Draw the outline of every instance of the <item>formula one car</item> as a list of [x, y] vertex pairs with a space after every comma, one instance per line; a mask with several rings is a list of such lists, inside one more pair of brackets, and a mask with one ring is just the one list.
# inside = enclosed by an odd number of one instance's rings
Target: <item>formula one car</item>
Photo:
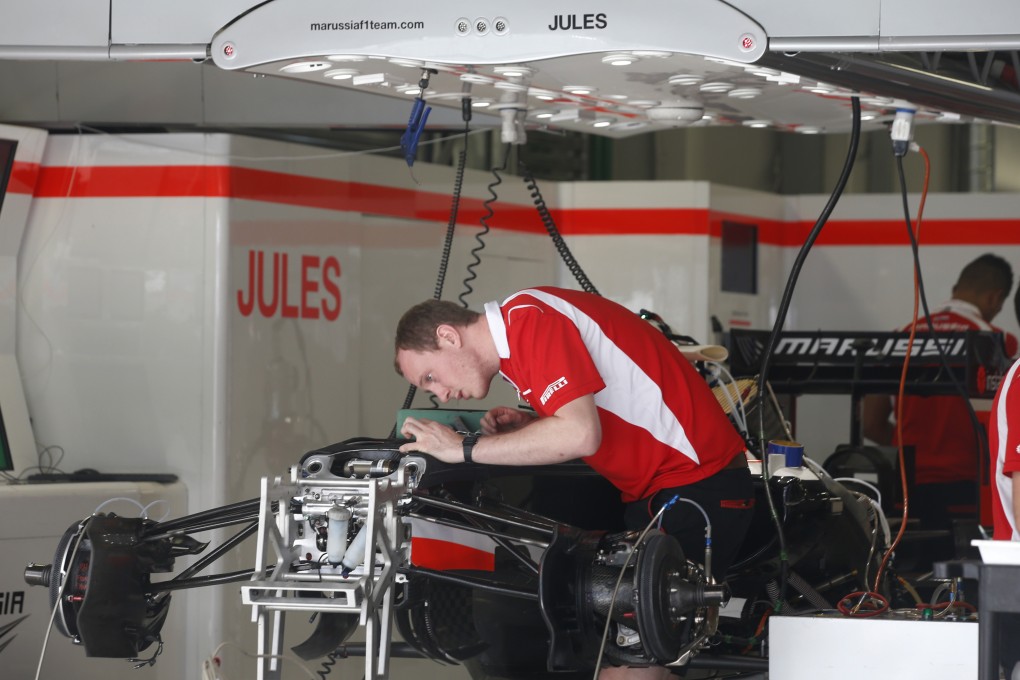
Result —
[[[766, 670], [761, 622], [783, 596], [785, 610], [832, 607], [833, 598], [864, 589], [877, 529], [868, 503], [817, 469], [780, 469], [763, 481], [760, 464], [752, 460], [761, 509], [767, 505], [766, 482], [785, 533], [785, 552], [780, 549], [767, 512], [760, 510], [742, 552], [723, 584], [715, 583], [703, 566], [685, 558], [677, 542], [650, 525], [640, 532], [621, 530], [618, 493], [582, 464], [519, 468], [442, 463], [428, 456], [400, 454], [400, 440], [358, 438], [306, 453], [286, 479], [263, 480], [260, 498], [165, 522], [98, 514], [74, 523], [61, 538], [51, 565], [29, 565], [24, 576], [30, 584], [49, 587], [58, 629], [92, 656], [134, 658], [158, 641], [174, 590], [242, 580], [242, 600], [253, 608], [260, 626], [260, 654], [280, 654], [278, 628], [288, 611], [318, 612], [315, 633], [292, 651], [308, 660], [335, 653], [359, 625], [365, 626], [365, 678], [387, 678], [393, 625], [418, 654], [445, 663], [465, 663], [474, 677], [538, 677], [549, 673], [590, 672], [599, 664], [648, 665], [754, 672]], [[196, 575], [253, 533], [259, 539], [254, 570], [207, 576]], [[240, 525], [244, 528], [212, 551], [194, 536], [214, 529]], [[173, 577], [176, 557], [203, 555]], [[263, 661], [259, 678], [279, 677], [279, 668]]]

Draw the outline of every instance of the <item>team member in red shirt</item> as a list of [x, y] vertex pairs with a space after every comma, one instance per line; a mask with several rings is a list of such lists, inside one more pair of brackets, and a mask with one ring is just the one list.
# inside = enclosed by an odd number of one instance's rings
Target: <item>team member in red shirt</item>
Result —
[[[1020, 439], [1020, 361], [1016, 361], [1007, 373], [994, 398], [989, 426], [989, 443], [991, 462], [991, 481], [994, 539], [1001, 540], [1020, 541], [1020, 473]], [[999, 616], [999, 643], [1000, 663], [1006, 671], [1006, 677], [1017, 677], [1020, 660], [1020, 647], [1016, 643], [1020, 630], [1020, 616], [1013, 614]], [[1020, 294], [1014, 298], [1020, 319]]]
[[[505, 407], [490, 409], [482, 419], [483, 436], [475, 442], [434, 421], [406, 418], [400, 434], [416, 440], [401, 447], [403, 451], [424, 451], [449, 464], [462, 461], [506, 465], [550, 464], [581, 458], [618, 488], [627, 507], [625, 520], [631, 528], [643, 528], [660, 507], [677, 494], [700, 503], [712, 521], [712, 571], [720, 582], [737, 553], [750, 521], [754, 495], [743, 443], [703, 379], [663, 333], [620, 305], [593, 294], [542, 286], [520, 291], [500, 304], [488, 302], [483, 315], [444, 301], [426, 301], [408, 311], [397, 326], [396, 368], [411, 383], [442, 400], [486, 397], [495, 374], [501, 373], [535, 412]], [[663, 528], [678, 538], [687, 556], [697, 560], [704, 555], [704, 519], [690, 504], [678, 503], [665, 513]]]
[[[903, 444], [914, 447], [915, 457], [914, 487], [910, 500], [911, 516], [920, 520], [922, 528], [950, 528], [953, 509], [973, 508], [977, 497], [978, 442], [967, 405], [959, 396], [918, 397], [908, 395], [903, 406]], [[1012, 287], [1013, 275], [1010, 265], [1001, 257], [986, 253], [966, 265], [952, 291], [952, 299], [931, 311], [932, 326], [937, 331], [1001, 331], [990, 323], [1001, 309]], [[862, 421], [864, 436], [880, 445], [897, 445], [896, 428], [890, 417], [894, 410], [893, 399], [884, 395], [870, 395], [863, 400]], [[1013, 358], [1017, 353], [1017, 338], [1007, 332], [1004, 336], [1006, 354]], [[918, 319], [917, 333], [925, 333], [928, 327], [924, 319]]]
[[1020, 360], [1013, 365], [1000, 385], [994, 400], [990, 419], [989, 440], [991, 463], [994, 539], [1020, 541], [1020, 475], [1014, 473], [1020, 471], [1020, 373]]

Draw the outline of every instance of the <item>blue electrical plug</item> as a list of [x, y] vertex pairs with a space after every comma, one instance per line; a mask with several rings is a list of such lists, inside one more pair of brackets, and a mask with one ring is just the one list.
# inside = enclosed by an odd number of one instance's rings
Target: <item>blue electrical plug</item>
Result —
[[419, 96], [414, 100], [411, 113], [406, 130], [400, 139], [400, 146], [408, 166], [412, 167], [416, 157], [419, 140], [431, 111], [431, 107], [426, 105], [424, 100]]

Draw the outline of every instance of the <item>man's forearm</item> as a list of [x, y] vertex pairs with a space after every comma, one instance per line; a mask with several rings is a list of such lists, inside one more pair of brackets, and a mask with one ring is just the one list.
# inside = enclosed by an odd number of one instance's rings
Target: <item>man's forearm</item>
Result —
[[[597, 451], [600, 432], [587, 432], [579, 430], [576, 425], [564, 422], [561, 417], [555, 415], [537, 419], [513, 431], [482, 436], [474, 448], [472, 458], [478, 463], [509, 465], [534, 465], [553, 464], [586, 457]], [[599, 429], [596, 421], [595, 430]]]

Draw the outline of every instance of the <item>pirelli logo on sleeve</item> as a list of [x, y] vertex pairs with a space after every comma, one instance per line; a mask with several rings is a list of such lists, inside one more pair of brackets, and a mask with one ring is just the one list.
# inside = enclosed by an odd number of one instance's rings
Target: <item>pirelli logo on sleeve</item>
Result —
[[560, 377], [560, 378], [549, 384], [540, 397], [541, 404], [544, 406], [556, 391], [567, 385], [568, 381], [565, 377]]

